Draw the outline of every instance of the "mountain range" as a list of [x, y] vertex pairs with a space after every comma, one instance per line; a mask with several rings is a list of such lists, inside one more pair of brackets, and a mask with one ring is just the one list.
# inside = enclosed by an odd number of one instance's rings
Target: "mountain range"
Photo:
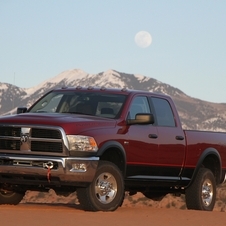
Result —
[[217, 131], [221, 132], [226, 131], [226, 103], [214, 103], [190, 97], [180, 90], [181, 89], [176, 88], [152, 78], [137, 74], [130, 74], [119, 72], [114, 70], [110, 70], [96, 74], [89, 74], [79, 69], [74, 69], [65, 71], [54, 77], [32, 88], [21, 88], [11, 84], [5, 83], [0, 83], [0, 115], [14, 114], [17, 107], [27, 106], [28, 107], [44, 94], [50, 90], [55, 88], [59, 88], [65, 86], [94, 86], [110, 88], [110, 87], [119, 88], [124, 88], [154, 92], [163, 93], [171, 96], [175, 103], [184, 129], [190, 129], [210, 131]]

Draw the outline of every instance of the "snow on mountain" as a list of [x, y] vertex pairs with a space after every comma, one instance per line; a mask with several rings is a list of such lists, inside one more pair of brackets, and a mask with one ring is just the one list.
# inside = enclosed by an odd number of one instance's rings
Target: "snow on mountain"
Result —
[[218, 104], [205, 101], [190, 97], [180, 90], [176, 88], [152, 78], [137, 74], [129, 74], [120, 72], [110, 69], [104, 72], [101, 72], [97, 74], [89, 74], [80, 69], [71, 69], [63, 72], [54, 77], [47, 80], [33, 87], [25, 89], [6, 83], [0, 83], [0, 115], [11, 114], [16, 112], [16, 108], [20, 106], [30, 106], [39, 98], [44, 94], [52, 89], [67, 86], [94, 86], [110, 88], [110, 87], [119, 88], [124, 88], [148, 91], [162, 93], [169, 95], [173, 98], [181, 118], [182, 124], [185, 129], [200, 129], [207, 130], [226, 131], [226, 116], [224, 113], [226, 110], [226, 104]]
[[53, 78], [47, 81], [50, 83], [58, 83], [62, 81], [63, 80], [67, 81], [69, 83], [73, 82], [74, 80], [81, 79], [88, 75], [89, 74], [85, 72], [82, 70], [78, 69], [74, 69], [72, 70], [68, 70], [61, 73]]

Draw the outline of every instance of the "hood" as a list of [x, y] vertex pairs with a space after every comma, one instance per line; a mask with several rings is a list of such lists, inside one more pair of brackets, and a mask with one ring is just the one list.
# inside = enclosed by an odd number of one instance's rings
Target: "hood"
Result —
[[67, 135], [68, 134], [73, 134], [90, 129], [97, 129], [109, 127], [115, 127], [116, 121], [115, 119], [111, 119], [103, 118], [95, 116], [84, 115], [74, 114], [68, 114], [50, 113], [44, 114], [46, 113], [21, 113], [23, 114], [19, 114], [13, 115], [0, 117], [0, 125], [11, 124], [15, 125], [36, 126], [38, 125], [43, 126], [58, 126], [63, 128]]

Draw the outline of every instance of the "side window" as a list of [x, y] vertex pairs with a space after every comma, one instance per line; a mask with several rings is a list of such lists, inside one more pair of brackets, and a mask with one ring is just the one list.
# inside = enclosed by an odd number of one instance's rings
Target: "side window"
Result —
[[153, 103], [157, 118], [158, 125], [160, 126], [164, 126], [175, 127], [175, 122], [172, 110], [170, 105], [168, 101], [164, 99], [158, 98], [152, 98], [152, 103]]
[[129, 109], [129, 113], [128, 118], [131, 119], [135, 119], [136, 114], [141, 113], [150, 113], [150, 108], [148, 102], [147, 97], [141, 96], [139, 96], [134, 98]]

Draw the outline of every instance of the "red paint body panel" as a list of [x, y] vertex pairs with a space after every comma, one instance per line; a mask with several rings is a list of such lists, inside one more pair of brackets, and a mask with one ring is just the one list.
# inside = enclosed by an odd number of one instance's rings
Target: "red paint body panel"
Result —
[[194, 168], [196, 165], [198, 160], [202, 154], [204, 150], [208, 148], [212, 148], [217, 150], [221, 156], [222, 166], [223, 169], [226, 169], [226, 135], [225, 133], [217, 132], [213, 132], [193, 131], [185, 130], [186, 137], [187, 143], [187, 149], [186, 153], [185, 166], [190, 168]]

